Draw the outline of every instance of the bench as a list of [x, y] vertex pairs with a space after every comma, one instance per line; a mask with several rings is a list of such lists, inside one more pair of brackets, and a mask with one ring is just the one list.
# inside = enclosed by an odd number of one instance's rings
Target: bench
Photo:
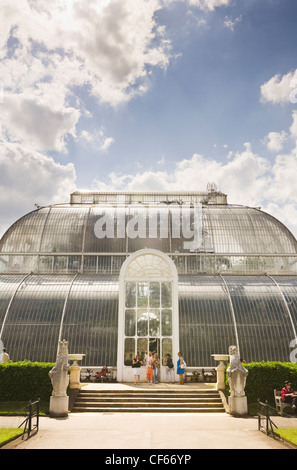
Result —
[[281, 391], [274, 389], [274, 394], [276, 409], [278, 413], [280, 413], [282, 417], [284, 408], [288, 407], [292, 407], [290, 403], [286, 403], [282, 401]]
[[199, 377], [200, 373], [196, 371], [192, 371], [194, 372], [186, 372], [185, 376], [185, 380], [187, 383], [188, 379], [190, 382], [199, 382]]

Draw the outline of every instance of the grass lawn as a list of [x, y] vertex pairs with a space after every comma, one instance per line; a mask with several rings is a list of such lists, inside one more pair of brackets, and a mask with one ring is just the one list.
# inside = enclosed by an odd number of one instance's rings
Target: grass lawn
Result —
[[297, 445], [297, 429], [295, 428], [291, 428], [287, 429], [283, 428], [279, 428], [274, 430], [275, 434], [279, 435], [282, 438], [296, 445]]
[[17, 428], [0, 428], [0, 447], [11, 440], [19, 436], [23, 433], [23, 429]]

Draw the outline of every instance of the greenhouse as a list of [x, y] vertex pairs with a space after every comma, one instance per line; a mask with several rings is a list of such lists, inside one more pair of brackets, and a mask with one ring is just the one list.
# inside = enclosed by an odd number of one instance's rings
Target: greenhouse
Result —
[[[82, 365], [92, 367], [111, 366], [116, 372], [118, 381], [132, 381], [132, 359], [138, 354], [145, 358], [149, 351], [157, 352], [162, 361], [169, 352], [175, 359], [181, 350], [189, 367], [217, 367], [212, 354], [226, 354], [230, 345], [237, 345], [241, 357], [248, 361], [290, 361], [297, 329], [297, 242], [289, 230], [279, 221], [259, 208], [228, 204], [227, 197], [211, 185], [204, 192], [104, 192], [78, 191], [70, 195], [70, 202], [37, 208], [17, 221], [9, 228], [0, 241], [0, 337], [12, 360], [55, 361], [59, 339], [69, 341], [69, 352], [85, 354]], [[161, 380], [165, 380], [162, 365]]]

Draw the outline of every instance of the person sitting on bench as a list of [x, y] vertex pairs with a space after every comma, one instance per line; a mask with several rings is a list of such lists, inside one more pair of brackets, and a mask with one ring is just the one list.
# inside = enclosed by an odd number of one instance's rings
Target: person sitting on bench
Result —
[[296, 414], [297, 410], [297, 396], [292, 388], [292, 384], [287, 381], [286, 381], [284, 386], [281, 391], [282, 400], [284, 403], [288, 403], [288, 405], [291, 405], [295, 412]]

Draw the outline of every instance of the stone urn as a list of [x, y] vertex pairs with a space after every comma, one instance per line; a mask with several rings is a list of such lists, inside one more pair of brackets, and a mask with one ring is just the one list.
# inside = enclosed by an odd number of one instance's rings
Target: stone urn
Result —
[[85, 354], [80, 354], [76, 353], [78, 354], [70, 354], [68, 355], [68, 359], [73, 362], [71, 366], [70, 367], [70, 383], [69, 385], [70, 389], [79, 389], [81, 388], [80, 377], [81, 368], [78, 364], [78, 361], [80, 361], [84, 358]]
[[229, 360], [229, 355], [225, 354], [213, 354], [212, 357], [217, 361], [219, 361], [219, 364], [216, 369], [217, 373], [217, 378], [216, 389], [219, 390], [224, 390], [225, 388], [225, 362]]

